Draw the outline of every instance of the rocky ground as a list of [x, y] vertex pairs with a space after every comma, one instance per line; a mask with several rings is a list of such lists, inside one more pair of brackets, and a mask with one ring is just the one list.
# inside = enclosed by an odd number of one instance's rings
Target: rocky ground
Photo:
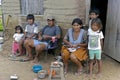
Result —
[[[35, 64], [31, 61], [25, 62], [13, 61], [9, 60], [9, 56], [11, 52], [11, 49], [12, 41], [10, 38], [8, 42], [7, 40], [3, 45], [3, 51], [0, 52], [0, 80], [10, 80], [10, 76], [14, 74], [18, 74], [16, 75], [20, 78], [17, 80], [34, 80], [34, 78], [37, 78], [37, 74], [32, 71], [32, 66]], [[69, 64], [69, 70], [68, 74], [65, 75], [66, 80], [120, 80], [120, 63], [112, 59], [107, 56], [103, 55], [102, 72], [102, 73], [101, 77], [98, 78], [95, 73], [96, 73], [97, 69], [95, 65], [94, 72], [94, 73], [92, 77], [91, 78], [91, 79], [86, 78], [86, 67], [84, 67], [85, 72], [82, 74], [78, 76], [74, 75], [75, 71], [76, 73], [77, 68], [75, 64], [71, 62]], [[50, 66], [50, 63], [54, 61], [54, 56], [50, 55], [49, 56], [47, 60], [48, 61], [44, 61], [44, 54], [42, 54], [40, 58], [40, 63], [43, 67], [43, 69], [48, 70]], [[48, 80], [48, 77], [44, 78], [46, 79], [41, 79], [44, 80]], [[26, 56], [21, 56], [23, 57], [19, 57], [19, 58], [23, 58]]]

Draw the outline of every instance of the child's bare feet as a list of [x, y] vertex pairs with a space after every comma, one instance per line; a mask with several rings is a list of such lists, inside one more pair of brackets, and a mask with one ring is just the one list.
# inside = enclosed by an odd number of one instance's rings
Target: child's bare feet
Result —
[[92, 80], [92, 76], [94, 75], [91, 74], [87, 74], [84, 79], [91, 80]]
[[95, 75], [100, 78], [101, 76], [102, 78], [102, 74], [99, 72]]
[[81, 75], [83, 73], [83, 69], [81, 68], [79, 68], [77, 72], [76, 71], [75, 75]]

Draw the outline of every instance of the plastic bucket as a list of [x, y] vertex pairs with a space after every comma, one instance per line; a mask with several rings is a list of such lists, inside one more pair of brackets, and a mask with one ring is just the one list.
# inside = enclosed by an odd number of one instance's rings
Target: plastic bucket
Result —
[[0, 37], [0, 51], [4, 50], [3, 49], [2, 47], [3, 45], [3, 37]]
[[4, 41], [3, 37], [0, 37], [0, 43], [3, 43], [4, 42], [3, 39]]
[[33, 72], [38, 73], [41, 69], [42, 71], [42, 65], [36, 64], [35, 65], [34, 64], [32, 68]]

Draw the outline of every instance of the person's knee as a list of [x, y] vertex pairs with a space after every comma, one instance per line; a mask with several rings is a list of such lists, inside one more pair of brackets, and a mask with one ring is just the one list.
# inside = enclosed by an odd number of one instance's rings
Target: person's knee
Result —
[[73, 54], [71, 54], [70, 57], [72, 59], [76, 59], [76, 56]]
[[23, 45], [23, 41], [20, 41], [19, 44], [19, 46], [22, 46]]
[[93, 63], [94, 61], [94, 59], [90, 59], [90, 63]]
[[38, 44], [35, 48], [36, 51], [40, 51], [41, 50], [41, 46], [39, 45]]
[[101, 63], [101, 59], [97, 59], [98, 64], [100, 61]]
[[74, 54], [71, 54], [70, 57], [71, 60], [75, 62], [79, 61], [78, 60]]
[[24, 42], [24, 46], [27, 46], [34, 47], [34, 42], [31, 40], [25, 40]]
[[27, 40], [24, 40], [24, 45], [29, 45], [27, 44], [31, 41]]

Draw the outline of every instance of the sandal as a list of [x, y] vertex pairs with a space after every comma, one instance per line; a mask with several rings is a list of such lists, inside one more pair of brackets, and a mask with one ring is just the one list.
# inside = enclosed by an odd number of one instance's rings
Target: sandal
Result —
[[30, 59], [21, 59], [18, 61], [23, 62], [30, 61]]
[[19, 61], [24, 62], [33, 60], [33, 58], [24, 58], [26, 59], [22, 59]]

